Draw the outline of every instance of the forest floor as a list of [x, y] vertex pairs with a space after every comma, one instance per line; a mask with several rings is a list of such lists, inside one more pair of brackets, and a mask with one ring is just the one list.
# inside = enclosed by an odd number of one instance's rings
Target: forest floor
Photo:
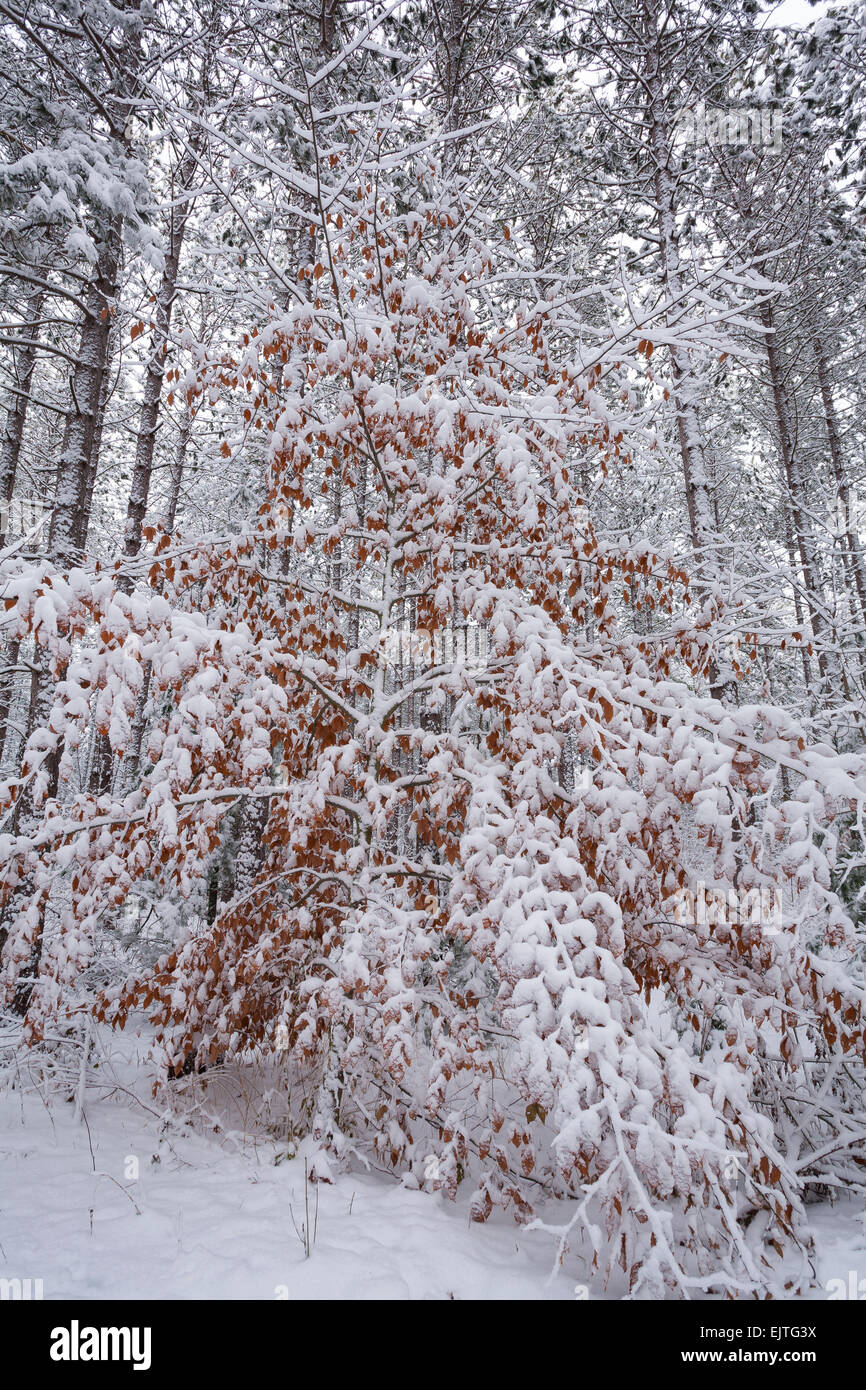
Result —
[[[466, 1203], [452, 1203], [437, 1193], [409, 1190], [392, 1176], [378, 1171], [336, 1174], [333, 1183], [305, 1183], [303, 1152], [288, 1161], [285, 1146], [219, 1125], [209, 1133], [199, 1110], [194, 1122], [152, 1096], [131, 1045], [103, 1062], [102, 1080], [93, 1072], [81, 1107], [76, 1102], [76, 1087], [35, 1086], [31, 1077], [0, 1089], [0, 1278], [41, 1280], [45, 1299], [576, 1299], [584, 1274], [573, 1257], [555, 1269], [556, 1241], [548, 1231], [521, 1229], [499, 1212], [482, 1226], [469, 1221]], [[819, 1298], [832, 1278], [866, 1297], [866, 1209], [847, 1201], [810, 1209], [818, 1254]], [[590, 1297], [619, 1297], [623, 1291], [594, 1289], [590, 1283]], [[561, 1222], [563, 1213], [549, 1209], [546, 1219]], [[308, 1256], [304, 1231], [310, 1231]]]

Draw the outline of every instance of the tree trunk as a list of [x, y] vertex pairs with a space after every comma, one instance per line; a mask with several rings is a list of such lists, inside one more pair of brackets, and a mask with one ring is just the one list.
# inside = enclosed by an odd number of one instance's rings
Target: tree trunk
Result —
[[13, 496], [27, 415], [32, 377], [36, 361], [38, 344], [37, 337], [45, 295], [44, 289], [40, 285], [30, 297], [27, 304], [26, 321], [23, 330], [26, 340], [12, 352], [16, 389], [10, 399], [0, 444], [0, 549], [5, 544], [8, 522], [8, 506]]
[[[148, 661], [144, 668], [142, 686], [137, 699], [131, 739], [126, 761], [127, 776], [137, 777], [140, 767], [141, 755], [152, 674], [152, 664]], [[172, 467], [170, 492], [164, 524], [167, 532], [171, 533], [174, 529], [181, 485], [191, 430], [191, 415], [187, 405], [181, 423], [178, 443]]]
[[772, 308], [766, 300], [761, 307], [761, 318], [765, 331], [764, 338], [768, 361], [781, 459], [790, 502], [792, 523], [804, 584], [804, 591], [821, 679], [826, 685], [829, 675], [829, 627], [823, 609], [820, 581], [820, 570], [812, 526], [808, 513], [805, 488], [793, 439], [789, 407]]
[[858, 538], [855, 534], [851, 525], [850, 494], [835, 404], [830, 383], [828, 366], [821, 340], [817, 334], [813, 337], [812, 346], [816, 362], [819, 387], [823, 407], [831, 461], [838, 503], [842, 518], [843, 554], [852, 595], [858, 602], [861, 629], [866, 630], [866, 582]]
[[99, 438], [99, 414], [108, 362], [112, 317], [115, 305], [121, 246], [119, 216], [111, 218], [87, 296], [85, 314], [81, 329], [76, 363], [70, 384], [72, 401], [66, 421], [48, 543], [51, 556], [60, 567], [72, 567], [81, 561], [89, 523], [88, 494], [92, 497], [91, 474], [96, 467]]
[[[5, 543], [9, 518], [9, 506], [13, 496], [29, 403], [31, 383], [36, 361], [38, 343], [37, 337], [45, 296], [44, 290], [40, 285], [28, 299], [24, 329], [29, 341], [14, 350], [13, 359], [17, 393], [10, 398], [0, 446], [0, 549]], [[0, 683], [0, 764], [5, 754], [8, 721], [15, 687], [15, 678], [21, 643], [16, 637], [6, 646], [3, 677]]]
[[[180, 164], [176, 181], [180, 190], [181, 206], [172, 210], [168, 231], [168, 251], [158, 294], [152, 348], [146, 369], [133, 473], [128, 503], [124, 542], [124, 554], [129, 560], [137, 557], [142, 541], [142, 529], [147, 509], [152, 475], [156, 435], [159, 427], [159, 410], [165, 371], [172, 312], [176, 295], [181, 252], [188, 218], [192, 204], [190, 193], [197, 166], [196, 148], [194, 144]], [[133, 580], [127, 576], [123, 586], [131, 589]]]
[[[711, 592], [719, 578], [719, 563], [713, 519], [714, 513], [712, 493], [704, 452], [702, 429], [694, 396], [694, 371], [687, 350], [673, 344], [669, 349], [681, 460], [691, 539], [697, 569], [696, 590], [704, 596]], [[648, 33], [648, 70], [644, 84], [647, 94], [646, 109], [650, 148], [653, 163], [656, 206], [656, 224], [664, 284], [670, 302], [678, 302], [684, 293], [676, 221], [676, 185], [671, 168], [672, 147], [665, 109], [664, 76], [657, 7], [651, 2], [645, 10]], [[711, 695], [719, 699], [736, 700], [736, 683], [713, 662], [709, 674]]]

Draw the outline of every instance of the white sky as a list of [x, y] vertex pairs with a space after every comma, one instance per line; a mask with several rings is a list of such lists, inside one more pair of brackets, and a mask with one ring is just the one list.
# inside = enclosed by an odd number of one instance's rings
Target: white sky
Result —
[[808, 0], [780, 0], [779, 4], [766, 12], [767, 20], [776, 25], [790, 25], [800, 27], [824, 15], [828, 8], [827, 0], [815, 5], [811, 4]]

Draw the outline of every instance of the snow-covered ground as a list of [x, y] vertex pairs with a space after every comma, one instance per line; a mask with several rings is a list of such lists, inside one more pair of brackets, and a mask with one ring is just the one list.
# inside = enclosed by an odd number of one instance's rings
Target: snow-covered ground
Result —
[[[303, 1156], [285, 1161], [285, 1146], [225, 1131], [209, 1135], [181, 1122], [140, 1082], [134, 1087], [131, 1066], [118, 1069], [124, 1090], [112, 1090], [109, 1075], [87, 1091], [80, 1119], [74, 1094], [41, 1093], [31, 1085], [0, 1090], [0, 1278], [41, 1280], [44, 1298], [391, 1299], [573, 1299], [582, 1271], [572, 1262], [554, 1274], [555, 1242], [548, 1232], [522, 1230], [501, 1213], [482, 1226], [470, 1222], [466, 1210], [435, 1193], [408, 1190], [390, 1175], [377, 1172], [337, 1175], [333, 1184], [305, 1185]], [[821, 1286], [833, 1279], [866, 1281], [866, 1213], [847, 1202], [814, 1209]], [[308, 1219], [311, 1233], [308, 1257], [302, 1233]]]
[[[549, 1283], [555, 1247], [549, 1234], [523, 1231], [503, 1215], [481, 1227], [439, 1194], [408, 1190], [384, 1172], [337, 1175], [333, 1184], [305, 1184], [303, 1155], [286, 1162], [284, 1145], [223, 1132], [207, 1137], [173, 1120], [164, 1125], [165, 1108], [140, 1084], [137, 1098], [116, 1090], [109, 1099], [90, 1089], [84, 1103], [85, 1123], [77, 1119], [72, 1089], [69, 1101], [16, 1088], [0, 1091], [0, 1278], [43, 1279], [44, 1298], [355, 1298], [359, 1299], [574, 1298], [574, 1277], [561, 1272]], [[309, 1200], [310, 1254], [304, 1248], [305, 1199]]]

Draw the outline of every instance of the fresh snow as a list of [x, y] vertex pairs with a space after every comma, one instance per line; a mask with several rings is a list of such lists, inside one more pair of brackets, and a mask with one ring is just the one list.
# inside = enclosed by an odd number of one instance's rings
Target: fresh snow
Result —
[[[82, 1122], [77, 1122], [73, 1090], [68, 1099], [5, 1087], [0, 1096], [0, 1278], [42, 1279], [45, 1299], [574, 1299], [574, 1274], [560, 1272], [550, 1281], [556, 1248], [547, 1232], [525, 1232], [501, 1212], [483, 1226], [469, 1221], [466, 1203], [455, 1205], [438, 1193], [408, 1190], [392, 1176], [375, 1171], [335, 1174], [333, 1183], [307, 1184], [312, 1246], [307, 1259], [302, 1239], [305, 1216], [304, 1150], [288, 1161], [284, 1144], [223, 1130], [218, 1134], [196, 1132], [139, 1084], [133, 1098], [130, 1069], [112, 1060], [127, 1090], [108, 1098], [88, 1090]], [[139, 1160], [139, 1180], [129, 1181], [130, 1157]]]
[[[0, 1094], [0, 1279], [42, 1279], [44, 1299], [413, 1299], [570, 1300], [622, 1297], [623, 1290], [580, 1285], [587, 1277], [572, 1255], [556, 1268], [556, 1242], [547, 1230], [524, 1230], [498, 1211], [483, 1226], [469, 1220], [466, 1202], [451, 1203], [439, 1193], [409, 1190], [391, 1175], [376, 1171], [335, 1174], [331, 1184], [304, 1184], [304, 1149], [288, 1160], [285, 1144], [206, 1123], [200, 1110], [194, 1125], [183, 1117], [182, 1089], [200, 1082], [180, 1082], [176, 1100], [155, 1099], [141, 1083], [140, 1064], [134, 1065], [134, 1039], [111, 1040], [110, 1056], [91, 1077], [79, 1120], [74, 1084], [65, 1092], [39, 1087], [13, 1070]], [[834, 1278], [851, 1287], [851, 1273], [866, 1270], [866, 1208], [847, 1200], [810, 1209], [817, 1248], [818, 1298]], [[560, 1224], [564, 1214], [549, 1203], [544, 1213], [545, 1223]], [[304, 1249], [305, 1195], [309, 1203], [310, 1257]], [[139, 1179], [131, 1179], [131, 1159], [138, 1160]]]

